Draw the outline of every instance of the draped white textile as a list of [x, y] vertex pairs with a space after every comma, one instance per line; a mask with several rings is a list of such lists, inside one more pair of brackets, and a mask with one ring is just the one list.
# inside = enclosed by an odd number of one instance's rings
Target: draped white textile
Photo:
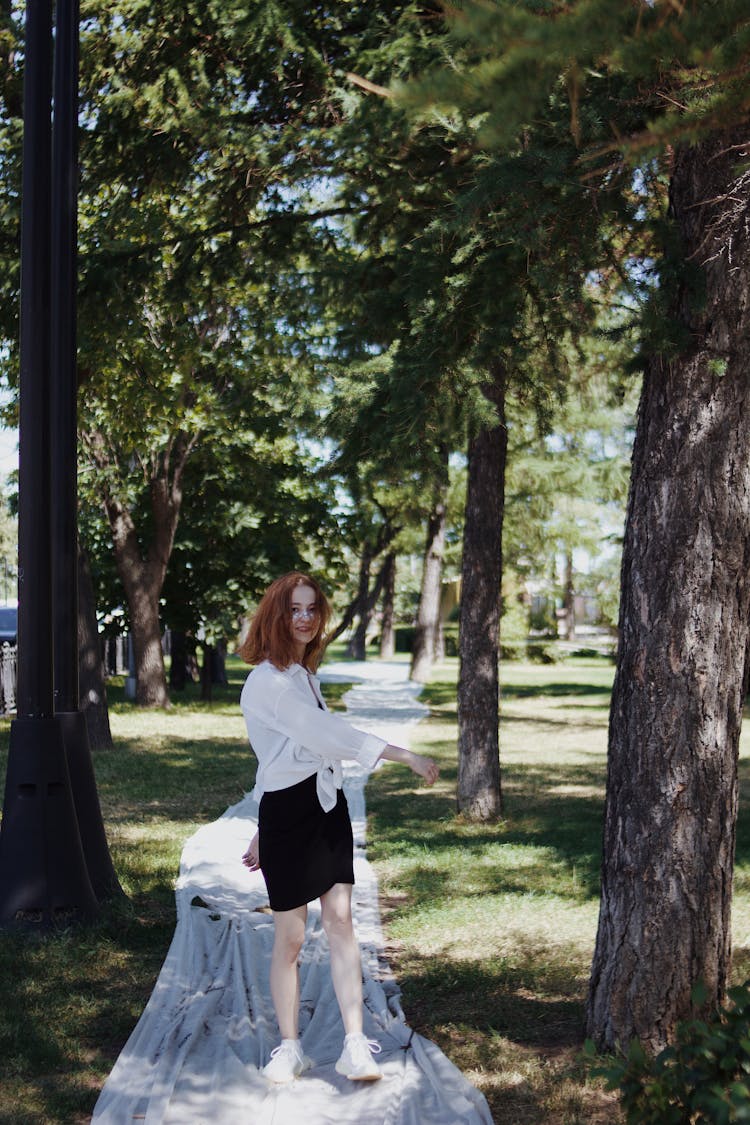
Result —
[[[364, 769], [346, 765], [344, 783], [354, 829], [355, 855], [354, 922], [361, 946], [365, 999], [365, 1034], [381, 1043], [382, 1082], [356, 1084], [335, 1073], [334, 1065], [342, 1046], [343, 1028], [330, 977], [328, 948], [317, 902], [310, 906], [305, 944], [300, 960], [300, 1031], [304, 1052], [315, 1061], [315, 1067], [290, 1085], [274, 1087], [260, 1073], [279, 1037], [269, 991], [269, 967], [274, 928], [261, 873], [249, 873], [239, 860], [256, 827], [257, 807], [250, 795], [194, 834], [184, 846], [176, 892], [178, 926], [150, 1000], [109, 1076], [94, 1110], [92, 1125], [210, 1125], [428, 1125], [493, 1125], [486, 1101], [434, 1044], [412, 1032], [405, 1022], [396, 985], [383, 958], [376, 878], [365, 857]], [[344, 664], [322, 668], [321, 679], [364, 680], [345, 697], [351, 723], [401, 745], [426, 709], [415, 700], [416, 688], [406, 682], [406, 665], [398, 664]]]

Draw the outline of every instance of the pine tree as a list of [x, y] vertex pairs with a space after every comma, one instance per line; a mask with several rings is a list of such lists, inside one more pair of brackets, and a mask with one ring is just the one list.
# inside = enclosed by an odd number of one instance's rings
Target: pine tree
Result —
[[596, 189], [596, 208], [615, 195], [642, 199], [629, 224], [638, 271], [655, 282], [641, 309], [642, 365], [645, 375], [638, 418], [623, 558], [618, 667], [612, 702], [600, 919], [588, 1007], [588, 1031], [601, 1047], [613, 1049], [635, 1035], [654, 1050], [668, 1042], [678, 1021], [692, 1013], [692, 987], [703, 980], [708, 1010], [722, 1001], [730, 964], [730, 908], [737, 805], [737, 750], [746, 681], [750, 606], [745, 561], [750, 550], [750, 511], [747, 357], [750, 251], [747, 241], [748, 186], [746, 133], [750, 101], [750, 21], [742, 3], [610, 5], [598, 0], [540, 10], [534, 5], [466, 3], [455, 28], [471, 63], [432, 75], [424, 84], [436, 104], [461, 106], [478, 116], [478, 142], [504, 152], [553, 99], [562, 98], [581, 157], [578, 174]]

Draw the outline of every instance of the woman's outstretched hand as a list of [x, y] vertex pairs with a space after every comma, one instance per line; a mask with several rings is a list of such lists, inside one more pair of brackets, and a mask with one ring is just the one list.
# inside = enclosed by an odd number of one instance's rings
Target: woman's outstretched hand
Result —
[[242, 862], [249, 870], [254, 871], [259, 869], [259, 863], [258, 846], [259, 834], [256, 832], [242, 857]]
[[432, 758], [417, 754], [412, 754], [413, 761], [409, 763], [413, 771], [424, 779], [428, 786], [433, 786], [439, 775], [439, 768], [436, 762]]
[[415, 773], [423, 778], [428, 785], [433, 785], [439, 776], [439, 768], [434, 760], [427, 756], [417, 754], [407, 749], [389, 743], [380, 755], [383, 759], [401, 763], [407, 765]]

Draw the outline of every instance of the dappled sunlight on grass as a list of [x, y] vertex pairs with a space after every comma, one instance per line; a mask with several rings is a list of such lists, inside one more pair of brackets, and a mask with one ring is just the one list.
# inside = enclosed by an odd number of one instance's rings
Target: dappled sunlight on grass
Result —
[[[585, 1002], [598, 918], [599, 875], [606, 769], [609, 698], [614, 669], [609, 661], [588, 660], [544, 667], [515, 664], [503, 665], [500, 737], [504, 817], [496, 824], [469, 824], [456, 814], [456, 662], [446, 662], [420, 697], [432, 707], [431, 718], [416, 729], [413, 746], [439, 758], [442, 776], [434, 791], [418, 790], [394, 773], [379, 772], [368, 786], [371, 852], [379, 875], [389, 955], [402, 990], [408, 1020], [435, 1040], [486, 1094], [497, 1122], [613, 1123], [620, 1120], [616, 1097], [588, 1078], [577, 1054], [582, 1044]], [[738, 828], [733, 926], [735, 935], [734, 980], [750, 978], [750, 731], [744, 731], [740, 767], [741, 813]]]
[[[588, 1077], [579, 1058], [589, 971], [596, 931], [609, 694], [614, 668], [608, 660], [580, 659], [552, 666], [502, 665], [501, 752], [504, 816], [497, 824], [469, 823], [456, 814], [456, 661], [447, 661], [423, 695], [433, 714], [414, 730], [413, 746], [439, 758], [442, 776], [432, 790], [395, 763], [385, 763], [367, 783], [368, 853], [378, 872], [386, 946], [410, 1024], [441, 1047], [487, 1097], [498, 1125], [618, 1125], [617, 1099]], [[0, 935], [0, 968], [5, 990], [0, 1012], [1, 1122], [43, 1122], [85, 1125], [106, 1075], [143, 1009], [174, 933], [174, 887], [184, 841], [252, 789], [255, 767], [237, 702], [247, 668], [229, 660], [230, 685], [202, 704], [195, 684], [167, 711], [141, 711], [122, 698], [121, 685], [111, 685], [114, 749], [93, 755], [112, 858], [127, 897], [108, 904], [96, 924], [30, 941], [10, 934]], [[734, 980], [750, 978], [750, 728], [743, 735], [733, 926], [735, 938]], [[330, 705], [337, 707], [350, 684], [324, 685]], [[0, 721], [0, 767], [10, 725]]]
[[402, 990], [408, 1020], [436, 1039], [486, 1094], [497, 1121], [617, 1121], [612, 1098], [587, 1079], [575, 1057], [582, 1040], [584, 1005], [597, 922], [602, 813], [605, 787], [608, 698], [613, 672], [610, 663], [591, 661], [588, 667], [510, 665], [504, 668], [500, 732], [504, 818], [495, 824], [471, 824], [456, 814], [455, 794], [457, 777], [455, 669], [428, 685], [421, 698], [432, 706], [432, 717], [416, 729], [412, 745], [440, 759], [441, 779], [433, 791], [415, 789], [396, 772], [379, 771], [368, 786], [370, 852], [380, 879], [389, 952]]

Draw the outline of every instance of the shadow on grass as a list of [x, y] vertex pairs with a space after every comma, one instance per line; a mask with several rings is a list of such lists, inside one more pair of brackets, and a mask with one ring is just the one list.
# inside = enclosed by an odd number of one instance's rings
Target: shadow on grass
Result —
[[92, 754], [101, 805], [115, 868], [130, 897], [122, 902], [107, 904], [94, 925], [32, 937], [0, 932], [0, 975], [4, 998], [0, 1010], [0, 1122], [75, 1124], [87, 1121], [100, 1087], [146, 1003], [173, 936], [175, 921], [174, 884], [184, 841], [199, 825], [211, 822], [253, 786], [254, 760], [246, 740], [224, 737], [194, 738], [162, 733], [150, 737], [118, 739], [114, 749]]
[[561, 729], [569, 730], [573, 727], [577, 729], [602, 729], [602, 718], [596, 718], [589, 719], [579, 715], [573, 720], [568, 717], [557, 719], [546, 716], [528, 715], [504, 712], [501, 705], [501, 723], [535, 727], [542, 731], [552, 732]]
[[137, 816], [140, 822], [167, 817], [179, 821], [211, 820], [223, 813], [228, 806], [239, 801], [254, 784], [255, 760], [247, 744], [233, 738], [190, 739], [170, 734], [155, 740], [119, 740], [115, 750], [94, 753], [94, 767], [105, 821], [114, 823]]
[[481, 1029], [530, 1046], [571, 1044], [580, 1042], [584, 1017], [583, 1003], [577, 993], [581, 986], [558, 970], [548, 973], [540, 972], [536, 966], [544, 960], [542, 951], [534, 949], [534, 961], [520, 967], [490, 962], [456, 961], [447, 972], [443, 959], [422, 956], [418, 964], [404, 959], [399, 974], [399, 982], [409, 999], [412, 1026], [417, 1030], [437, 1024], [462, 1024], [468, 1027], [476, 1025], [476, 998], [481, 995], [483, 1008], [489, 1017], [489, 1025]]
[[0, 1084], [3, 1090], [1, 1121], [20, 1125], [24, 1122], [74, 1123], [88, 1120], [100, 1086], [134, 1026], [152, 990], [174, 931], [174, 912], [150, 898], [136, 897], [129, 901], [106, 904], [97, 923], [32, 937], [0, 932], [0, 977], [3, 983], [3, 1003], [0, 1009]]
[[[538, 684], [523, 684], [501, 683], [500, 691], [501, 699], [522, 699], [544, 697], [552, 697], [556, 698], [574, 696], [585, 698], [595, 696], [609, 697], [611, 693], [611, 685], [601, 685], [584, 682], [545, 681]], [[440, 707], [456, 702], [456, 684], [443, 681], [435, 681], [424, 686], [419, 699], [431, 706]]]
[[[434, 1041], [483, 1090], [495, 1121], [524, 1125], [535, 1125], [543, 1121], [613, 1121], [592, 1113], [550, 1116], [550, 1101], [561, 1078], [573, 1076], [578, 1068], [575, 1062], [583, 1037], [584, 996], [567, 994], [572, 981], [560, 981], [566, 992], [551, 995], [551, 983], [489, 962], [451, 962], [448, 972], [444, 963], [432, 958], [423, 958], [419, 964], [400, 963], [397, 975], [404, 994], [410, 1027]], [[529, 1063], [536, 1075], [532, 1081], [518, 1080]], [[482, 1081], [503, 1074], [504, 1080]], [[477, 1020], [477, 1008], [484, 1016]]]
[[[435, 896], [441, 900], [441, 880], [446, 881], [455, 864], [472, 863], [472, 882], [476, 894], [501, 893], [554, 883], [580, 901], [599, 896], [603, 801], [604, 767], [601, 755], [592, 755], [592, 765], [514, 766], [503, 773], [505, 820], [492, 824], [468, 823], [457, 817], [455, 799], [456, 770], [448, 766], [441, 769], [441, 790], [421, 791], [412, 799], [404, 799], [403, 779], [396, 770], [382, 769], [368, 786], [369, 848], [372, 858], [412, 856], [417, 863], [420, 852], [429, 851], [433, 859], [445, 855], [445, 871], [428, 877], [420, 870], [402, 874], [405, 889], [419, 904]], [[498, 848], [519, 847], [539, 852], [539, 862], [525, 862], [515, 867], [503, 864]]]

